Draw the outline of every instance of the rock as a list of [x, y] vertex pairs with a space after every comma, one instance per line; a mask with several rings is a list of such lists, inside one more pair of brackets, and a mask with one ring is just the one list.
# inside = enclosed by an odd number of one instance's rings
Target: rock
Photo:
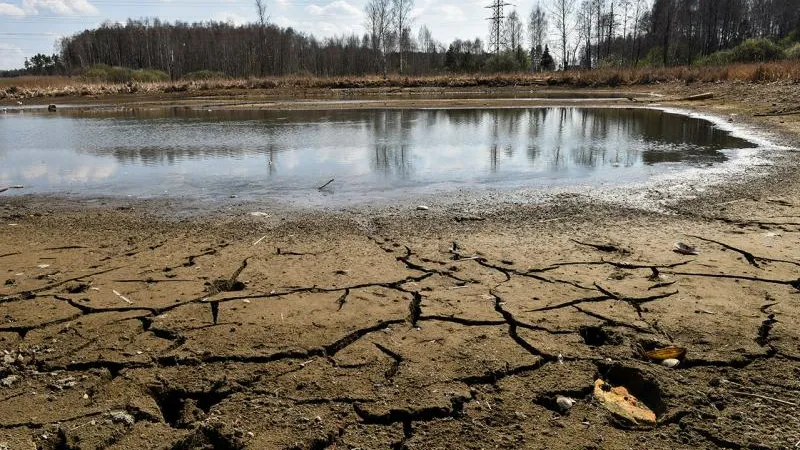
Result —
[[556, 401], [557, 406], [562, 412], [566, 412], [574, 406], [576, 402], [574, 399], [568, 397], [562, 396], [557, 396]]
[[56, 105], [52, 104], [51, 103], [48, 107], [48, 111], [51, 112], [55, 112], [57, 108]]
[[666, 359], [661, 362], [661, 365], [668, 368], [673, 368], [677, 367], [681, 363], [679, 359], [669, 358], [671, 359]]
[[420, 205], [419, 207], [418, 205], [416, 209], [419, 211], [428, 211], [430, 208], [428, 206]]
[[6, 387], [10, 387], [15, 383], [18, 381], [19, 377], [15, 375], [10, 375], [5, 378], [1, 380], [0, 381], [0, 386]]
[[3, 357], [3, 365], [10, 365], [14, 363], [15, 362], [15, 358], [11, 355], [9, 354], [5, 354]]
[[135, 424], [135, 418], [127, 412], [123, 411], [110, 411], [109, 415], [113, 423], [122, 424], [130, 427]]

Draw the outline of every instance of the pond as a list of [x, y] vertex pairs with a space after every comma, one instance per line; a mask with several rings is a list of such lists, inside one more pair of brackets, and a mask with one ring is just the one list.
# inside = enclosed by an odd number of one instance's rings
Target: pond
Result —
[[[659, 173], [719, 164], [737, 156], [737, 150], [756, 147], [703, 119], [654, 109], [632, 108], [545, 107], [535, 108], [463, 109], [395, 109], [294, 111], [212, 111], [178, 108], [143, 111], [79, 113], [65, 110], [54, 113], [23, 111], [0, 113], [0, 185], [25, 185], [25, 189], [12, 195], [36, 193], [83, 196], [182, 197], [211, 201], [234, 196], [246, 199], [268, 199], [289, 203], [329, 205], [394, 198], [424, 193], [486, 189], [507, 189], [571, 185], [603, 185], [644, 181]], [[336, 180], [321, 192], [317, 188], [332, 179]]]

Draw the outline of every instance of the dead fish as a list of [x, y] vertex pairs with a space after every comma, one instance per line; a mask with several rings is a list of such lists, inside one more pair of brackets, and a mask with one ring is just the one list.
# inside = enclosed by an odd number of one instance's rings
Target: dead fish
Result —
[[681, 242], [675, 244], [673, 250], [674, 252], [685, 255], [697, 255], [699, 254], [696, 247], [691, 246]]

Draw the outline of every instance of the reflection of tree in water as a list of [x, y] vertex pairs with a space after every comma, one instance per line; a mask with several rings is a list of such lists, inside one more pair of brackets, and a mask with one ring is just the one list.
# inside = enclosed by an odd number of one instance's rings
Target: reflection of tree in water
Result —
[[378, 171], [390, 176], [394, 176], [404, 180], [409, 179], [413, 173], [413, 168], [410, 157], [411, 152], [407, 145], [414, 123], [420, 112], [407, 110], [386, 110], [376, 112], [371, 117], [370, 123], [374, 141], [371, 154], [371, 165], [374, 171]]
[[546, 122], [548, 113], [551, 110], [548, 108], [536, 108], [528, 110], [528, 138], [527, 157], [530, 162], [534, 163], [540, 155], [541, 151], [541, 146], [539, 143], [543, 134], [543, 129]]
[[[503, 164], [520, 164], [513, 158], [518, 146], [524, 148], [531, 168], [558, 171], [569, 165], [588, 168], [595, 168], [613, 164], [626, 166], [687, 161], [700, 163], [725, 161], [720, 149], [748, 147], [746, 142], [731, 136], [704, 120], [654, 110], [617, 108], [535, 108], [521, 109], [392, 110], [304, 112], [270, 112], [269, 117], [249, 112], [221, 112], [219, 116], [198, 117], [202, 113], [170, 110], [168, 118], [125, 119], [95, 124], [83, 135], [92, 137], [74, 144], [82, 152], [102, 156], [112, 156], [123, 165], [175, 165], [187, 160], [236, 159], [258, 155], [271, 173], [280, 173], [281, 153], [296, 150], [315, 150], [324, 145], [325, 149], [353, 146], [353, 131], [368, 140], [369, 163], [373, 171], [408, 180], [414, 171], [412, 153], [432, 151], [427, 141], [421, 141], [418, 148], [412, 147], [415, 134], [432, 137], [432, 144], [452, 145], [449, 135], [463, 143], [455, 157], [465, 158], [466, 166], [482, 163], [488, 149], [489, 171], [503, 171]], [[149, 120], [167, 120], [153, 127]]]

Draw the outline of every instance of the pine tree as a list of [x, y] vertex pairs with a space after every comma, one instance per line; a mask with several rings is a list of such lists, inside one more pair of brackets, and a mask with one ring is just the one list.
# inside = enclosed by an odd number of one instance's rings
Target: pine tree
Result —
[[547, 72], [551, 72], [555, 70], [555, 62], [551, 55], [550, 56], [549, 47], [546, 45], [540, 61], [539, 66], [541, 70]]

